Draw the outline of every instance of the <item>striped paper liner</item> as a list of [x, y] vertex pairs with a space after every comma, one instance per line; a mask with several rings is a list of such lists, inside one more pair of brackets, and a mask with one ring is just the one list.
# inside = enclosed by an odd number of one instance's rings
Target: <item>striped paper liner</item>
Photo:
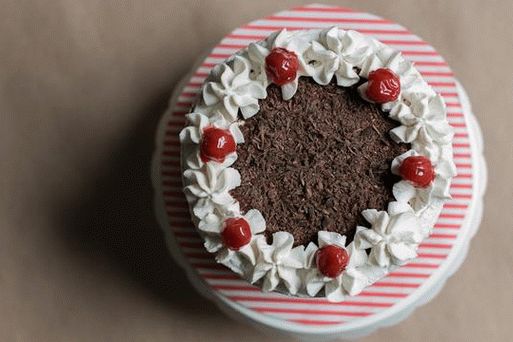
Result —
[[[415, 294], [426, 282], [438, 272], [442, 272], [444, 263], [463, 237], [465, 221], [470, 211], [469, 207], [474, 196], [472, 155], [466, 118], [459, 98], [453, 73], [442, 57], [428, 44], [399, 25], [374, 15], [345, 8], [311, 5], [277, 13], [260, 20], [254, 21], [233, 31], [220, 42], [191, 76], [161, 124], [165, 126], [164, 132], [157, 142], [157, 150], [160, 154], [160, 173], [158, 181], [167, 216], [165, 227], [177, 243], [187, 263], [194, 268], [198, 275], [210, 289], [228, 301], [239, 305], [255, 313], [272, 317], [287, 324], [309, 327], [341, 325], [383, 314]], [[445, 205], [430, 237], [421, 244], [418, 253], [418, 258], [367, 288], [359, 296], [351, 297], [341, 303], [331, 303], [321, 298], [297, 298], [274, 293], [263, 293], [260, 289], [249, 284], [224, 267], [216, 263], [212, 255], [206, 251], [190, 220], [187, 204], [183, 196], [180, 174], [180, 145], [178, 134], [184, 124], [184, 116], [197, 98], [202, 84], [211, 68], [250, 43], [264, 38], [274, 31], [284, 28], [291, 30], [332, 27], [337, 26], [343, 29], [352, 29], [372, 36], [392, 47], [401, 51], [406, 58], [414, 62], [416, 67], [430, 85], [443, 96], [447, 105], [448, 119], [455, 131], [453, 146], [458, 175], [453, 179], [451, 190], [452, 200]]]

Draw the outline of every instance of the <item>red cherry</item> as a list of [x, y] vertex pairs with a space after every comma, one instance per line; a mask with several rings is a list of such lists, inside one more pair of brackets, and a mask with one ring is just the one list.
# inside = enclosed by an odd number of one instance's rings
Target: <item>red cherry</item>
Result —
[[292, 81], [296, 78], [297, 72], [299, 65], [298, 59], [296, 54], [283, 48], [274, 48], [266, 58], [265, 60], [266, 66], [266, 72], [269, 78], [277, 85], [281, 86]]
[[405, 159], [400, 166], [399, 172], [403, 179], [410, 181], [414, 185], [418, 187], [426, 187], [430, 185], [433, 180], [435, 176], [434, 170], [432, 165], [430, 161], [427, 157], [423, 156], [410, 156]]
[[366, 92], [366, 96], [371, 100], [375, 102], [380, 104], [396, 100], [398, 98], [401, 88], [399, 76], [391, 70], [387, 68], [381, 68], [376, 70], [369, 73], [368, 79], [368, 83]]
[[236, 151], [236, 144], [234, 138], [228, 130], [221, 129], [213, 127], [209, 127], [203, 130], [203, 137], [200, 148], [200, 156], [203, 162], [207, 162], [211, 160], [222, 163], [227, 155], [231, 153]]
[[334, 245], [328, 245], [321, 248], [317, 251], [316, 260], [317, 266], [320, 272], [327, 277], [334, 278], [340, 275], [345, 269], [349, 261], [349, 255], [345, 249]]
[[225, 220], [224, 224], [224, 228], [221, 235], [224, 245], [228, 248], [232, 250], [238, 250], [242, 247], [248, 244], [251, 240], [251, 230], [249, 224], [245, 219], [241, 218], [230, 218]]

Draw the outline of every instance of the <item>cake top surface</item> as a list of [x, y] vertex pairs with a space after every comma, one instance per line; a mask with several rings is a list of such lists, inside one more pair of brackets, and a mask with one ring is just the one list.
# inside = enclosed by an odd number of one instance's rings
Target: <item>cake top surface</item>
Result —
[[370, 208], [385, 210], [389, 202], [393, 201], [392, 187], [400, 178], [391, 173], [390, 164], [394, 158], [408, 150], [408, 144], [398, 144], [391, 139], [388, 132], [398, 126], [376, 105], [365, 101], [358, 95], [356, 86], [346, 88], [337, 86], [334, 81], [323, 87], [310, 78], [300, 78], [297, 92], [290, 101], [283, 100], [279, 88], [274, 85], [268, 86], [266, 99], [261, 100], [259, 114], [245, 121], [241, 128], [246, 141], [237, 148], [238, 157], [233, 167], [241, 173], [241, 185], [231, 193], [239, 203], [243, 212], [254, 208], [260, 210], [266, 219], [266, 236], [268, 241], [272, 241], [272, 234], [279, 231], [287, 231], [293, 235], [295, 245], [306, 245], [310, 242], [317, 242], [317, 232], [323, 230], [346, 235], [351, 241], [357, 226], [366, 224], [361, 211]]

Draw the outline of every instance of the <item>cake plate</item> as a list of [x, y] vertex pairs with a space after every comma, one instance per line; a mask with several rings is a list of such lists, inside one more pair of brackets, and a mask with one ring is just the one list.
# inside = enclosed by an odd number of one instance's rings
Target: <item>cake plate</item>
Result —
[[[229, 34], [211, 51], [175, 89], [168, 108], [158, 126], [152, 169], [152, 177], [155, 193], [154, 206], [159, 223], [165, 234], [169, 249], [176, 262], [185, 270], [190, 281], [200, 294], [216, 303], [221, 310], [235, 319], [244, 321], [260, 329], [291, 335], [304, 339], [326, 340], [332, 338], [350, 339], [364, 336], [381, 327], [393, 325], [404, 319], [418, 307], [430, 301], [441, 289], [447, 280], [459, 267], [465, 258], [471, 239], [478, 229], [483, 209], [482, 200], [486, 185], [486, 167], [483, 155], [483, 142], [480, 130], [463, 87], [458, 83], [446, 62], [431, 46], [399, 25], [371, 14], [344, 8], [314, 4], [280, 12], [240, 27]], [[454, 157], [458, 172], [451, 185], [452, 199], [444, 207], [430, 237], [420, 245], [417, 258], [366, 289], [359, 296], [350, 297], [342, 303], [331, 303], [322, 298], [302, 298], [273, 293], [266, 293], [242, 280], [232, 272], [215, 262], [214, 257], [204, 249], [201, 239], [194, 229], [182, 190], [180, 164], [180, 145], [178, 134], [184, 124], [184, 116], [196, 100], [201, 87], [211, 68], [251, 42], [261, 40], [274, 31], [284, 28], [291, 30], [332, 27], [356, 30], [369, 35], [402, 52], [405, 57], [415, 63], [416, 67], [430, 85], [443, 96], [447, 105], [449, 122], [455, 130]]]

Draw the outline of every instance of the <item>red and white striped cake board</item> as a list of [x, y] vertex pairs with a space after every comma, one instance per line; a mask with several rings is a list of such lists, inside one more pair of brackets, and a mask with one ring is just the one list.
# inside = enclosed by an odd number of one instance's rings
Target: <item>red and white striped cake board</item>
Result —
[[[158, 128], [153, 167], [153, 179], [155, 190], [155, 205], [158, 218], [165, 233], [173, 256], [187, 272], [192, 283], [204, 295], [218, 303], [220, 308], [235, 317], [242, 318], [260, 327], [274, 329], [302, 336], [317, 337], [339, 336], [356, 337], [369, 333], [379, 327], [393, 324], [405, 317], [417, 306], [429, 301], [440, 289], [451, 274], [455, 272], [465, 257], [469, 241], [475, 232], [481, 219], [482, 197], [486, 181], [486, 170], [482, 153], [482, 138], [465, 94], [445, 61], [431, 46], [399, 25], [374, 15], [345, 8], [310, 5], [277, 13], [263, 19], [254, 21], [235, 30], [221, 41], [174, 93], [168, 110], [163, 117]], [[373, 285], [360, 294], [341, 303], [329, 303], [324, 299], [291, 297], [275, 293], [266, 293], [242, 280], [229, 270], [218, 264], [205, 249], [191, 222], [187, 204], [182, 193], [179, 133], [184, 124], [184, 117], [197, 98], [202, 84], [211, 68], [251, 42], [263, 39], [271, 33], [282, 28], [290, 30], [332, 27], [355, 30], [370, 35], [400, 51], [413, 62], [429, 84], [444, 97], [448, 110], [448, 120], [455, 130], [454, 157], [458, 172], [451, 187], [452, 200], [446, 204], [430, 237], [420, 245], [418, 258]]]

